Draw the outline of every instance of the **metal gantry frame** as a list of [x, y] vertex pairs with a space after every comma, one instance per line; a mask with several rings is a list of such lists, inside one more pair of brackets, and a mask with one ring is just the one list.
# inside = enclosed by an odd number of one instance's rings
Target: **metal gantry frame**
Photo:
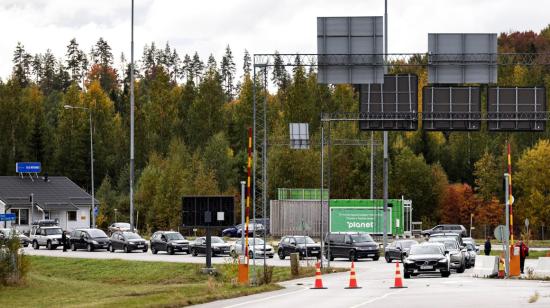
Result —
[[[280, 59], [284, 68], [299, 66], [316, 68], [324, 66], [341, 67], [360, 66], [364, 67], [383, 66], [390, 68], [407, 67], [427, 67], [431, 64], [457, 66], [463, 66], [475, 64], [486, 64], [505, 67], [519, 65], [525, 66], [550, 65], [550, 53], [448, 54], [412, 53], [390, 53], [381, 55], [377, 54], [281, 54], [277, 53], [267, 54], [261, 54], [253, 55], [253, 149], [254, 153], [253, 174], [253, 215], [256, 219], [256, 211], [261, 210], [263, 219], [267, 218], [267, 206], [269, 190], [268, 181], [268, 146], [282, 144], [282, 142], [272, 144], [268, 142], [269, 129], [267, 115], [268, 83], [267, 75], [269, 67], [275, 67], [275, 59]], [[330, 157], [331, 148], [330, 131], [332, 122], [344, 122], [378, 120], [408, 121], [422, 119], [422, 111], [415, 114], [390, 112], [386, 113], [337, 112], [321, 114], [321, 128], [322, 132], [321, 147], [328, 146], [328, 157]], [[468, 112], [458, 113], [440, 112], [442, 113], [425, 113], [430, 120], [440, 120], [444, 121], [463, 119], [495, 120], [492, 116], [485, 113], [472, 113]], [[532, 121], [534, 115], [536, 119], [545, 120], [550, 119], [550, 112], [520, 112], [501, 115], [505, 118], [520, 121]], [[321, 172], [321, 189], [326, 181], [330, 200], [330, 166], [327, 173], [328, 181]], [[363, 139], [345, 141], [345, 145], [366, 145]], [[261, 85], [262, 98], [260, 103], [258, 99], [258, 85]], [[328, 125], [328, 138], [324, 136], [324, 124]], [[378, 63], [372, 63], [373, 59], [385, 59]], [[263, 76], [263, 81], [257, 78]], [[264, 268], [266, 263], [264, 257]]]

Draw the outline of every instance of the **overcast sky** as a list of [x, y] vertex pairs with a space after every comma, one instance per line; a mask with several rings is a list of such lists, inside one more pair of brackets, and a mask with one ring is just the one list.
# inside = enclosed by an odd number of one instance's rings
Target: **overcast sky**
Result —
[[[285, 53], [316, 53], [316, 16], [364, 16], [383, 15], [384, 0], [217, 0], [135, 0], [135, 47], [136, 59], [140, 58], [145, 44], [153, 41], [162, 48], [167, 41], [178, 50], [180, 56], [198, 51], [204, 61], [211, 52], [219, 61], [226, 45], [230, 45], [241, 68], [243, 51], [246, 47], [251, 53], [271, 53], [275, 50]], [[69, 41], [74, 38], [87, 53], [100, 36], [105, 38], [111, 46], [117, 62], [122, 51], [129, 60], [130, 48], [130, 0], [0, 0], [0, 77], [4, 79], [11, 74], [13, 51], [18, 41], [22, 42], [29, 53], [43, 53], [49, 48], [59, 58], [64, 56]], [[398, 53], [423, 52], [427, 51], [427, 32], [500, 32], [532, 30], [539, 31], [550, 23], [550, 0], [389, 0], [389, 52]]]

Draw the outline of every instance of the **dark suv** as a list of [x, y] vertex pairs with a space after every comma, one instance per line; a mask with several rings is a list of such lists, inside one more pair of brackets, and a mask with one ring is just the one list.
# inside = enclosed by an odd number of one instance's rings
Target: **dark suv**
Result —
[[281, 260], [286, 259], [284, 258], [292, 253], [299, 253], [299, 258], [302, 259], [305, 257], [315, 257], [320, 259], [321, 255], [321, 251], [320, 244], [316, 243], [308, 236], [286, 236], [281, 239], [278, 248], [278, 255]]
[[108, 249], [110, 241], [107, 235], [102, 230], [98, 229], [75, 229], [70, 235], [69, 243], [72, 251], [79, 249], [86, 249], [90, 252], [96, 249]]
[[453, 224], [445, 224], [441, 225], [438, 225], [430, 229], [422, 231], [421, 235], [425, 236], [429, 236], [436, 233], [456, 233], [462, 236], [462, 237], [466, 237], [467, 233], [466, 229], [463, 225]]
[[150, 243], [151, 252], [156, 255], [158, 251], [165, 251], [172, 256], [175, 252], [185, 252], [189, 255], [189, 241], [184, 238], [179, 232], [171, 231], [156, 231], [151, 238]]
[[[347, 258], [351, 261], [356, 261], [361, 258], [372, 258], [375, 262], [380, 258], [379, 245], [374, 241], [370, 235], [366, 234], [348, 234], [330, 233], [325, 239], [325, 248], [327, 256], [330, 260], [334, 260], [335, 257]], [[330, 243], [330, 251], [329, 253], [328, 246]]]

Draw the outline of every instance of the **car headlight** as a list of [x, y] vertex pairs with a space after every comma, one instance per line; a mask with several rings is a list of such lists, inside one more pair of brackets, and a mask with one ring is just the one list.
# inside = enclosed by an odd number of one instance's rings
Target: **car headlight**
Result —
[[412, 264], [415, 262], [412, 260], [406, 259], [405, 258], [404, 263], [408, 264]]
[[440, 258], [442, 259], [438, 260], [438, 262], [442, 263], [446, 263], [447, 262], [447, 258]]
[[96, 245], [100, 244], [98, 242], [94, 240], [93, 242], [92, 240], [92, 244]]

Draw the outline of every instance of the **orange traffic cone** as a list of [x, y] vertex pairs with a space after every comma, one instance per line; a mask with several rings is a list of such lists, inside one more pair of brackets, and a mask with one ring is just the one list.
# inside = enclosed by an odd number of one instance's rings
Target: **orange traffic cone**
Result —
[[350, 277], [349, 286], [344, 289], [360, 289], [362, 288], [357, 285], [357, 283], [355, 271], [354, 262], [352, 261], [350, 273]]
[[396, 264], [395, 280], [394, 285], [393, 287], [389, 287], [392, 288], [405, 288], [407, 287], [403, 286], [401, 274], [400, 272], [399, 261]]
[[316, 273], [315, 284], [313, 288], [310, 289], [328, 289], [325, 287], [323, 287], [322, 279], [321, 277], [320, 262], [316, 263]]

